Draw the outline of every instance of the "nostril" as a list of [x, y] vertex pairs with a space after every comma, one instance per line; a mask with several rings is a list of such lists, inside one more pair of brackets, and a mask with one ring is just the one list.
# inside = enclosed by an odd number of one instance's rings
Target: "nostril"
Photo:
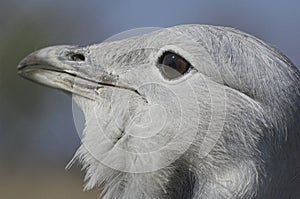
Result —
[[83, 54], [79, 53], [69, 53], [68, 55], [72, 61], [85, 61], [85, 56]]

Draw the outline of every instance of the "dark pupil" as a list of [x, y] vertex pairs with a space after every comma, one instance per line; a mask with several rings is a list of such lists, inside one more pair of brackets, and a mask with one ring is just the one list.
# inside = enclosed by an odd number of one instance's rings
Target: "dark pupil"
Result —
[[161, 57], [160, 61], [161, 67], [163, 73], [166, 77], [171, 79], [179, 77], [183, 75], [189, 68], [189, 64], [185, 59], [178, 55], [174, 53], [171, 52], [167, 52]]

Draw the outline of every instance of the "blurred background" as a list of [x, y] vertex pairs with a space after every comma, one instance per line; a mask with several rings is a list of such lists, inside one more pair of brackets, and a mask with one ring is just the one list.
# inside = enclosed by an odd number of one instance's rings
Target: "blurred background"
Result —
[[300, 67], [300, 1], [296, 0], [282, 1], [263, 0], [257, 1], [235, 0], [225, 0], [203, 1], [199, 0], [183, 1], [160, 1], [156, 0], [148, 1], [129, 0], [119, 1], [113, 0], [91, 1], [67, 0], [63, 1], [57, 0], [0, 0], [0, 7], [0, 166], [0, 199], [12, 199], [16, 198], [31, 199], [62, 199], [97, 198], [97, 191], [82, 192], [83, 182], [83, 175], [79, 166], [75, 166], [66, 172], [64, 168], [73, 155], [80, 143], [72, 118], [72, 102], [70, 97], [60, 92], [29, 82], [17, 76], [16, 67], [19, 61], [29, 53], [42, 47], [59, 44], [66, 44], [85, 45], [100, 42], [119, 32], [138, 27], [166, 27], [180, 24], [191, 23], [211, 24], [234, 27], [247, 32], [256, 36], [277, 48], [290, 58], [296, 66]]

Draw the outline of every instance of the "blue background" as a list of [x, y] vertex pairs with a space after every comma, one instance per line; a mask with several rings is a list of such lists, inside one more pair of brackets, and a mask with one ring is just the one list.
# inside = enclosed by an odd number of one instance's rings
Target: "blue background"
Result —
[[167, 27], [180, 24], [193, 23], [218, 25], [234, 27], [254, 35], [277, 48], [290, 58], [296, 66], [300, 67], [300, 1], [295, 0], [283, 1], [262, 0], [258, 1], [240, 0], [180, 1], [176, 0], [170, 1], [106, 0], [102, 1], [56, 0], [1, 0], [0, 5], [0, 163], [0, 198], [80, 198], [96, 198], [97, 192], [81, 193], [82, 179], [82, 174], [79, 167], [75, 167], [66, 173], [63, 169], [74, 153], [80, 142], [73, 123], [71, 103], [71, 98], [60, 92], [43, 87], [22, 79], [16, 75], [15, 68], [20, 60], [29, 53], [42, 47], [59, 44], [66, 44], [85, 45], [100, 42], [115, 34], [129, 29], [141, 27]]

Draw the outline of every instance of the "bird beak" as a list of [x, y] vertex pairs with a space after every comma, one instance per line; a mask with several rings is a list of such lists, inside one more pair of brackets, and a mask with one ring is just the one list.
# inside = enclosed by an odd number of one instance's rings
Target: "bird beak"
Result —
[[90, 96], [95, 96], [95, 93], [90, 93], [95, 91], [95, 89], [105, 86], [115, 86], [114, 84], [115, 78], [106, 74], [100, 67], [93, 67], [88, 58], [86, 57], [83, 49], [75, 46], [54, 46], [52, 47], [48, 47], [34, 52], [30, 54], [21, 61], [17, 67], [18, 73], [22, 77], [43, 85], [80, 95], [89, 98], [93, 98]]
[[74, 46], [68, 46], [65, 45], [61, 46], [48, 47], [34, 52], [30, 54], [21, 61], [17, 67], [18, 73], [22, 77], [43, 85], [76, 94], [93, 100], [97, 99], [97, 89], [105, 87], [115, 87], [130, 90], [140, 95], [136, 90], [128, 86], [122, 84], [118, 81], [118, 77], [105, 72], [102, 67], [92, 63], [91, 59], [85, 49]]

